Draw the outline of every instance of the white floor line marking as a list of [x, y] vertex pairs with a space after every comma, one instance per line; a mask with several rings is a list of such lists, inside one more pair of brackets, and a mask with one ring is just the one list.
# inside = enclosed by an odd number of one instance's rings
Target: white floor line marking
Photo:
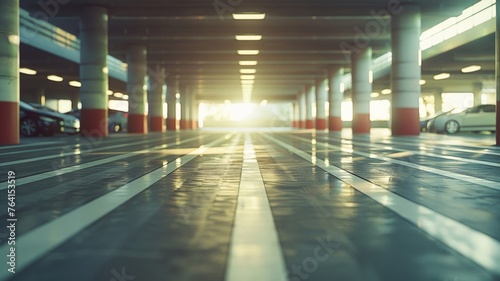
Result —
[[[17, 179], [16, 182], [16, 187], [33, 182], [42, 180], [53, 177], [59, 176], [76, 171], [100, 165], [142, 154], [150, 153], [160, 149], [165, 149], [170, 147], [174, 145], [178, 145], [186, 143], [193, 141], [199, 137], [194, 137], [178, 142], [178, 141], [168, 144], [161, 145], [153, 147], [149, 149], [142, 150], [106, 158], [68, 167], [47, 172]], [[0, 185], [0, 190], [4, 190], [8, 188], [6, 184], [4, 185]]]
[[[436, 154], [431, 152], [427, 152], [418, 150], [412, 150], [396, 148], [390, 144], [384, 145], [372, 143], [364, 143], [356, 141], [346, 139], [341, 141], [348, 143], [367, 147], [380, 148], [388, 150], [404, 152], [410, 152], [416, 154], [432, 157], [440, 158], [457, 161], [477, 164], [491, 166], [496, 167], [500, 167], [500, 163], [496, 163], [492, 162], [477, 160], [464, 158], [456, 156]], [[325, 142], [329, 141], [326, 139], [321, 139], [321, 141]], [[317, 141], [319, 139], [316, 137]]]
[[28, 147], [33, 146], [37, 146], [55, 144], [63, 144], [66, 142], [60, 142], [54, 141], [52, 142], [45, 142], [21, 144], [4, 146], [0, 147], [0, 150], [4, 150], [11, 149]]
[[[19, 160], [1, 163], [0, 162], [0, 167], [28, 163], [36, 161], [45, 160], [63, 157], [67, 156], [78, 155], [82, 154], [87, 148], [83, 147], [79, 149], [72, 152], [62, 153], [38, 157]], [[89, 146], [88, 151], [93, 152], [109, 149], [119, 148], [124, 147], [138, 145], [151, 142], [151, 140], [145, 140], [140, 142], [132, 143], [128, 143], [110, 146], [102, 147], [97, 148], [98, 144], [92, 145], [89, 141]], [[80, 144], [83, 145], [85, 144]]]
[[225, 280], [228, 281], [283, 281], [287, 280], [286, 268], [283, 255], [273, 217], [264, 184], [256, 158], [255, 151], [250, 137], [247, 132], [245, 135], [244, 158], [233, 230], [232, 234]]
[[[315, 165], [343, 181], [387, 208], [393, 211], [436, 239], [462, 255], [478, 264], [484, 268], [496, 274], [500, 274], [500, 268], [497, 264], [500, 259], [500, 242], [487, 235], [440, 214], [426, 207], [417, 204], [407, 199], [365, 180], [337, 167], [328, 165], [325, 161], [315, 158]], [[263, 135], [268, 139], [302, 158], [313, 164], [312, 155], [306, 153], [271, 136]]]
[[[315, 145], [331, 148], [338, 149], [344, 152], [358, 155], [366, 157], [372, 159], [377, 159], [385, 161], [391, 163], [404, 166], [431, 173], [471, 183], [472, 184], [484, 186], [493, 189], [500, 190], [500, 182], [492, 181], [470, 176], [460, 174], [442, 170], [436, 168], [430, 167], [425, 166], [404, 161], [398, 160], [388, 157], [382, 156], [372, 153], [368, 153], [356, 151], [346, 148], [325, 143], [319, 143], [319, 142]], [[293, 138], [306, 142], [307, 140], [299, 137], [293, 136]]]
[[[121, 187], [98, 198], [72, 211], [21, 236], [16, 238], [16, 255], [17, 259], [16, 268], [16, 273], [21, 271], [35, 261], [45, 255], [50, 251], [95, 222], [141, 192], [198, 156], [217, 144], [228, 139], [231, 134], [201, 146], [188, 154], [177, 159]], [[13, 276], [6, 270], [0, 270], [0, 280], [5, 280]], [[4, 244], [0, 249], [0, 253], [9, 253], [10, 245]], [[0, 259], [2, 264], [7, 264], [9, 256], [2, 254]]]

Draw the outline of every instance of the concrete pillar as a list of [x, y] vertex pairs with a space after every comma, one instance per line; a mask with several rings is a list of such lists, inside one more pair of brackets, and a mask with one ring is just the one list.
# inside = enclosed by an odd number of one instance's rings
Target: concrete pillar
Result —
[[106, 8], [98, 6], [85, 6], [80, 8], [82, 12], [80, 22], [80, 79], [81, 83], [80, 92], [80, 98], [82, 105], [80, 117], [81, 127], [81, 134], [85, 136], [104, 137], [108, 135], [108, 97], [107, 93], [108, 87], [108, 69], [107, 65], [108, 45], [108, 17]]
[[474, 95], [474, 106], [482, 104], [481, 98], [482, 94], [483, 84], [480, 82], [476, 82], [478, 83], [473, 83], [472, 91]]
[[316, 130], [325, 130], [326, 128], [326, 113], [325, 106], [327, 99], [327, 79], [322, 78], [316, 80]]
[[147, 97], [145, 87], [146, 83], [147, 61], [147, 52], [145, 46], [132, 46], [129, 51], [127, 56], [128, 70], [127, 92], [129, 96], [128, 133], [135, 133], [146, 134], [148, 130], [147, 125], [147, 117], [145, 112]]
[[149, 128], [151, 132], [163, 132], [164, 125], [163, 110], [163, 105], [165, 101], [165, 95], [164, 91], [165, 87], [165, 69], [161, 68], [159, 72], [154, 75], [148, 75], [148, 108], [149, 124]]
[[189, 124], [190, 120], [189, 119], [189, 114], [190, 114], [188, 105], [189, 103], [188, 88], [186, 85], [182, 85], [180, 91], [180, 96], [181, 114], [180, 125], [180, 129], [183, 130], [189, 129], [190, 125]]
[[303, 129], [306, 128], [307, 112], [306, 108], [307, 106], [306, 96], [306, 92], [302, 90], [302, 91], [299, 92], [299, 115], [300, 113], [299, 120], [299, 128]]
[[392, 16], [391, 32], [392, 38], [392, 74], [391, 78], [392, 94], [392, 121], [391, 126], [393, 135], [419, 135], [420, 131], [419, 119], [420, 75], [420, 58], [419, 41], [421, 20], [420, 19], [420, 7], [416, 5], [405, 5], [401, 10], [401, 12]]
[[442, 89], [440, 88], [438, 89], [436, 89], [434, 95], [434, 109], [436, 113], [442, 111], [443, 100], [442, 99]]
[[177, 100], [176, 98], [177, 88], [177, 84], [175, 80], [171, 79], [167, 80], [167, 99], [168, 109], [167, 116], [167, 130], [171, 131], [172, 130], [176, 131], [176, 104]]
[[295, 128], [299, 128], [300, 116], [300, 100], [299, 102], [300, 97], [298, 95], [296, 99], [297, 100], [294, 100], [292, 104], [293, 108], [292, 123], [292, 127]]
[[329, 131], [341, 131], [342, 129], [341, 111], [341, 107], [344, 96], [344, 88], [342, 80], [344, 73], [343, 68], [338, 68], [330, 70], [329, 75]]
[[191, 124], [191, 129], [197, 129], [199, 125], [198, 122], [199, 116], [198, 114], [199, 104], [196, 98], [196, 93], [193, 89], [190, 93], [190, 113], [192, 125]]
[[0, 145], [19, 144], [19, 130], [20, 126], [19, 119], [19, 102], [20, 96], [19, 71], [19, 0], [2, 0], [0, 3], [0, 34], [0, 121]]
[[[496, 112], [496, 145], [500, 147], [500, 16], [496, 16], [496, 23], [495, 44], [496, 48], [495, 49], [495, 66], [496, 86], [496, 95], [497, 99]], [[500, 15], [500, 5], [496, 5], [496, 15]]]
[[353, 52], [351, 55], [352, 65], [352, 90], [353, 112], [352, 132], [356, 134], [363, 133], [370, 133], [371, 124], [370, 123], [370, 105], [372, 86], [370, 79], [370, 73], [372, 62], [372, 53], [371, 46], [362, 50], [358, 53]]
[[315, 85], [310, 85], [306, 87], [306, 129], [311, 129], [315, 128], [314, 116], [313, 111], [313, 107], [315, 103], [315, 94], [316, 90], [315, 89]]

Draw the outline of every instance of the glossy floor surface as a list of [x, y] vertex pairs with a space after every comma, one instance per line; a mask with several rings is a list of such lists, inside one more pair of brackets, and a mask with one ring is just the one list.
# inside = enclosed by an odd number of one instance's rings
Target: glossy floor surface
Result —
[[[257, 280], [261, 281], [304, 280], [377, 281], [381, 280], [476, 281], [500, 280], [500, 148], [492, 146], [493, 138], [479, 135], [447, 136], [423, 134], [419, 137], [392, 137], [385, 131], [373, 130], [371, 135], [350, 135], [348, 131], [337, 133], [302, 131], [230, 131], [203, 130], [163, 134], [135, 135], [117, 134], [105, 139], [89, 139], [82, 137], [61, 137], [24, 140], [22, 145], [0, 147], [0, 193], [6, 207], [8, 170], [14, 172], [16, 181], [15, 232], [16, 273], [7, 272], [9, 228], [0, 228], [2, 267], [0, 280], [142, 281], [171, 280]], [[2, 226], [9, 220], [7, 207], [0, 209]]]

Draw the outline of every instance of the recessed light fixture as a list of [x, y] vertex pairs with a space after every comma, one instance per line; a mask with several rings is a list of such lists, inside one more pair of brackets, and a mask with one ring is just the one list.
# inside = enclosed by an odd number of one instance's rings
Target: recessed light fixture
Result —
[[421, 79], [419, 82], [420, 85], [422, 85], [426, 84], [426, 80]]
[[435, 75], [433, 78], [436, 80], [441, 80], [446, 79], [450, 77], [450, 73], [442, 73]]
[[257, 61], [239, 61], [239, 65], [252, 66], [257, 65]]
[[37, 73], [37, 71], [32, 69], [26, 68], [20, 68], [19, 71], [20, 73], [28, 75], [36, 75]]
[[239, 50], [236, 52], [240, 55], [257, 55], [259, 54], [259, 50]]
[[470, 65], [472, 66], [465, 67], [460, 70], [464, 73], [469, 73], [473, 72], [478, 71], [481, 69], [481, 66], [477, 65]]
[[127, 100], [129, 99], [129, 96], [127, 95], [123, 95], [122, 99]]
[[265, 13], [233, 13], [233, 19], [238, 20], [261, 20], [265, 18]]
[[70, 86], [77, 87], [81, 87], [81, 83], [78, 81], [70, 81], [69, 84]]
[[123, 98], [124, 94], [119, 92], [115, 92], [113, 95], [114, 97], [119, 98]]
[[51, 75], [47, 76], [47, 79], [51, 81], [58, 82], [62, 82], [63, 80], [63, 78], [59, 76], [55, 75]]
[[245, 41], [255, 41], [260, 40], [262, 39], [262, 35], [237, 35], [235, 36], [236, 40]]
[[377, 92], [373, 92], [372, 94], [371, 92], [371, 97], [374, 98], [380, 97], [378, 96], [381, 95]]
[[261, 101], [260, 106], [264, 106], [268, 104], [268, 100], [265, 99]]
[[390, 89], [383, 89], [381, 92], [381, 94], [385, 95], [393, 93], [392, 92], [392, 90]]
[[256, 69], [240, 69], [240, 73], [243, 74], [254, 74], [256, 73]]
[[107, 95], [113, 95], [113, 91], [112, 90], [108, 90], [107, 93]]
[[240, 78], [242, 80], [253, 80], [255, 79], [255, 75], [241, 75]]

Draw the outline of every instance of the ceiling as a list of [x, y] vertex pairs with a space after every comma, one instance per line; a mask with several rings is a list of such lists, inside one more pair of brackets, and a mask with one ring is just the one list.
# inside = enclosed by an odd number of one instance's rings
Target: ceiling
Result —
[[[168, 76], [177, 78], [182, 85], [187, 85], [197, 93], [199, 99], [217, 101], [227, 99], [235, 101], [242, 100], [238, 60], [257, 60], [252, 100], [293, 100], [297, 93], [316, 79], [324, 77], [330, 67], [342, 66], [349, 72], [349, 53], [342, 49], [342, 44], [352, 44], [355, 35], [371, 21], [378, 21], [382, 28], [370, 38], [374, 58], [390, 50], [390, 18], [377, 16], [386, 14], [389, 9], [388, 1], [376, 0], [353, 0], [349, 1], [327, 0], [192, 0], [176, 1], [166, 0], [72, 0], [51, 8], [54, 16], [50, 22], [78, 36], [78, 16], [82, 6], [89, 5], [106, 6], [109, 12], [109, 53], [125, 62], [128, 49], [133, 45], [147, 46], [150, 68], [165, 67]], [[494, 70], [494, 60], [489, 61], [494, 53], [494, 38], [488, 36], [482, 39], [425, 61], [422, 70], [423, 77], [433, 75], [442, 70], [456, 71], [472, 60], [480, 60], [489, 66], [466, 79], [477, 80], [487, 79]], [[465, 8], [477, 2], [476, 0], [418, 0], [407, 2], [422, 5], [422, 31], [451, 16], [456, 16]], [[37, 65], [41, 68], [64, 68], [63, 72], [78, 79], [78, 66], [24, 45], [21, 50], [21, 65]], [[251, 12], [265, 12], [265, 20], [233, 20], [232, 12], [238, 13]], [[43, 10], [38, 0], [21, 0], [21, 7], [32, 13]], [[259, 41], [237, 41], [234, 37], [239, 34], [260, 34], [263, 38]], [[246, 56], [238, 55], [236, 50], [260, 50], [258, 55]], [[373, 86], [383, 88], [389, 86], [389, 77], [383, 77]], [[126, 89], [117, 81], [112, 81], [114, 88]], [[395, 5], [400, 5], [396, 0], [390, 0]], [[430, 83], [427, 87], [440, 87]], [[57, 69], [49, 69], [46, 71], [62, 71]], [[38, 83], [34, 80], [30, 85]]]

